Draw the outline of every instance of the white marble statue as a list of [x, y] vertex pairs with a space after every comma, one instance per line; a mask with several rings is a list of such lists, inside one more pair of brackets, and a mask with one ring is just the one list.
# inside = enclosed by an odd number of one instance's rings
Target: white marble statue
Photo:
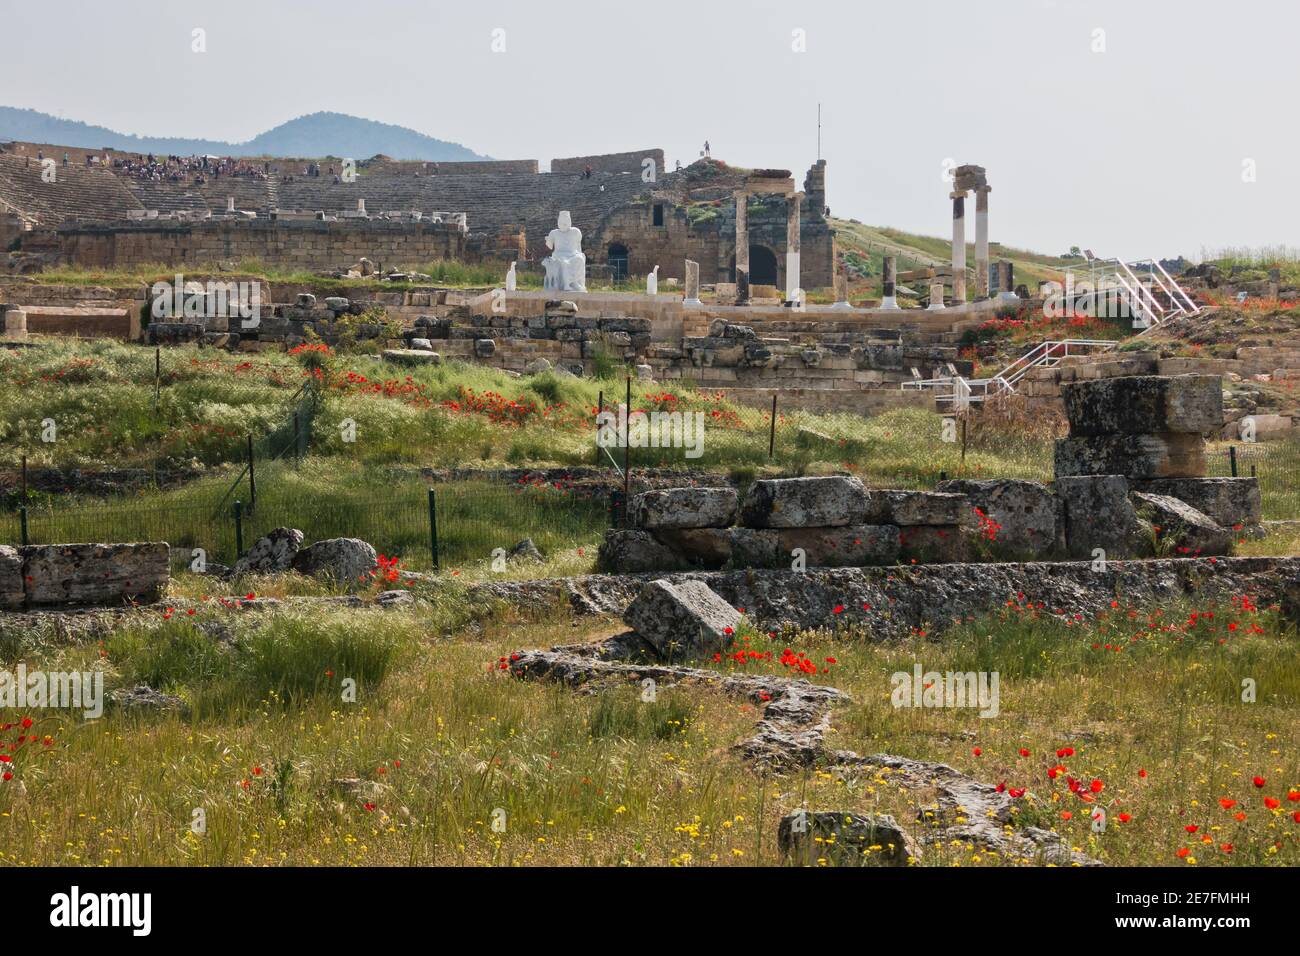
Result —
[[505, 282], [505, 291], [509, 292], [513, 292], [517, 290], [516, 261], [512, 261], [506, 275]]
[[658, 273], [659, 267], [657, 264], [652, 271], [647, 276], [647, 283], [646, 288], [647, 294], [652, 295], [657, 294], [658, 284]]
[[544, 241], [553, 254], [543, 259], [542, 264], [545, 270], [544, 288], [565, 291], [586, 292], [585, 279], [585, 255], [581, 252], [582, 231], [572, 225], [569, 211], [560, 211], [556, 229], [552, 229]]

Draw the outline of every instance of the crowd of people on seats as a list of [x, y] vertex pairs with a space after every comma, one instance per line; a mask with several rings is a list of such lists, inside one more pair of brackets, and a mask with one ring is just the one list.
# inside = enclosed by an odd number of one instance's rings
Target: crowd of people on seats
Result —
[[156, 156], [152, 153], [134, 158], [119, 158], [112, 161], [112, 168], [119, 173], [142, 181], [163, 182], [193, 182], [200, 186], [211, 179], [226, 177], [257, 179], [267, 179], [270, 173], [270, 163], [230, 157], [190, 156]]

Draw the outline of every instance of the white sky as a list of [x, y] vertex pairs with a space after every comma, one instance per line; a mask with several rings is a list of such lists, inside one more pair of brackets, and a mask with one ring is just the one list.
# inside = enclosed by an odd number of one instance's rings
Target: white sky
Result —
[[[799, 178], [816, 157], [816, 107], [822, 102], [829, 205], [834, 215], [941, 236], [951, 229], [943, 160], [984, 165], [991, 185], [990, 229], [993, 240], [1055, 254], [1077, 244], [1103, 256], [1199, 256], [1203, 247], [1300, 245], [1297, 94], [1300, 89], [1300, 5], [1288, 0], [964, 0], [524, 0], [259, 0], [116, 0], [110, 3], [0, 0], [0, 36], [5, 37], [0, 104], [31, 108], [129, 133], [242, 141], [295, 116], [328, 109], [409, 127], [499, 158], [537, 158], [663, 146], [669, 162], [694, 160], [707, 137], [716, 157], [741, 165], [793, 168]], [[191, 52], [191, 30], [206, 29], [207, 52]], [[506, 53], [491, 52], [493, 28], [505, 29]], [[806, 53], [791, 50], [795, 29], [806, 31]], [[1105, 30], [1105, 52], [1092, 52], [1095, 29]], [[1255, 182], [1242, 182], [1246, 160], [1254, 160]]]

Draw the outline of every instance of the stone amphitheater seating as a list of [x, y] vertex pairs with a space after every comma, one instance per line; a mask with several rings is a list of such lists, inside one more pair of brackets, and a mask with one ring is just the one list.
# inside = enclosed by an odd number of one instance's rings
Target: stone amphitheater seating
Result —
[[74, 218], [96, 220], [125, 218], [128, 210], [143, 208], [141, 203], [124, 184], [123, 180], [106, 169], [73, 164], [56, 166], [56, 181], [49, 184], [41, 180], [41, 164], [34, 159], [28, 164], [24, 157], [0, 153], [0, 198], [5, 204], [26, 215], [52, 225]]

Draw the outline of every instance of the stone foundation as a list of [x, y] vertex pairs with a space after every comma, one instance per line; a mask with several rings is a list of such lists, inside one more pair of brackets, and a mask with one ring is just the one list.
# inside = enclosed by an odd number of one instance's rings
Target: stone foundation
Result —
[[76, 544], [12, 547], [0, 546], [0, 609], [11, 610], [40, 607], [106, 605], [156, 601], [165, 593], [170, 579], [168, 544], [155, 542], [131, 544]]

